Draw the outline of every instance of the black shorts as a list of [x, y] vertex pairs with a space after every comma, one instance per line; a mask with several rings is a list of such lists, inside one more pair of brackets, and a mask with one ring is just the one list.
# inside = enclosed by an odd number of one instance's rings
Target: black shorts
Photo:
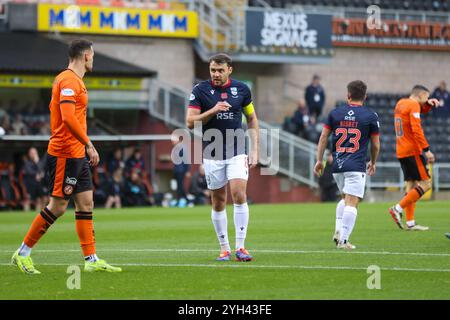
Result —
[[49, 194], [53, 197], [63, 198], [67, 200], [74, 194], [86, 191], [93, 190], [92, 174], [88, 162], [86, 158], [68, 158], [56, 157], [48, 154], [47, 163], [47, 168], [49, 176]]
[[422, 181], [430, 179], [430, 175], [426, 166], [426, 162], [425, 158], [421, 155], [416, 155], [418, 156], [414, 156], [403, 158], [398, 158], [404, 175], [404, 179], [407, 181]]

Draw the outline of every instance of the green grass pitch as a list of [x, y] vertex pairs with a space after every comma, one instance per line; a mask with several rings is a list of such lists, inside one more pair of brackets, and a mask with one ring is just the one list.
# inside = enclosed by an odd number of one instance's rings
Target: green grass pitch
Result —
[[[431, 228], [426, 232], [408, 232], [399, 230], [387, 212], [388, 203], [360, 204], [357, 222], [350, 241], [358, 247], [354, 252], [337, 251], [331, 239], [334, 230], [335, 204], [251, 205], [249, 226], [246, 245], [255, 258], [252, 262], [215, 262], [219, 249], [210, 217], [210, 207], [199, 207], [184, 209], [150, 208], [126, 208], [119, 210], [98, 209], [94, 212], [98, 255], [112, 264], [120, 265], [124, 271], [118, 274], [81, 274], [81, 289], [67, 289], [68, 265], [82, 265], [82, 258], [75, 230], [73, 209], [55, 223], [34, 250], [32, 256], [41, 275], [27, 276], [10, 264], [10, 257], [20, 244], [35, 213], [0, 213], [0, 299], [181, 299], [374, 299], [450, 299], [450, 240], [444, 237], [444, 232], [450, 232], [450, 202], [419, 202], [415, 213], [417, 221]], [[366, 269], [372, 265], [380, 266], [381, 289], [368, 290], [367, 281], [371, 275]], [[234, 229], [232, 208], [228, 207], [228, 226], [232, 248], [234, 244]]]

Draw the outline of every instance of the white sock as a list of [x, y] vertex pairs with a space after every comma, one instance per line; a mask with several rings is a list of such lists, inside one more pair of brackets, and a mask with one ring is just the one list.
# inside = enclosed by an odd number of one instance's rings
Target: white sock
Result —
[[234, 204], [234, 221], [236, 233], [236, 249], [245, 248], [245, 242], [247, 230], [249, 219], [249, 212], [248, 203], [242, 204]]
[[32, 249], [33, 248], [28, 247], [23, 241], [19, 249], [19, 256], [30, 256]]
[[409, 220], [411, 221], [406, 221], [406, 223], [408, 227], [412, 227], [415, 226], [415, 220]]
[[85, 261], [94, 262], [98, 261], [99, 259], [96, 254], [91, 254], [93, 255], [85, 256], [84, 259]]
[[344, 199], [343, 199], [339, 201], [336, 207], [336, 217], [335, 232], [340, 232], [342, 227], [342, 219], [344, 211], [345, 203]]
[[396, 204], [395, 206], [395, 210], [396, 210], [400, 213], [404, 212], [403, 211], [403, 208], [399, 205], [401, 204]]
[[211, 217], [218, 240], [222, 251], [231, 251], [228, 238], [227, 223], [227, 215], [226, 210], [221, 211], [219, 212], [212, 210]]
[[353, 230], [355, 223], [357, 215], [357, 210], [355, 207], [345, 206], [344, 209], [342, 221], [342, 226], [340, 238], [340, 242], [348, 241], [349, 238]]

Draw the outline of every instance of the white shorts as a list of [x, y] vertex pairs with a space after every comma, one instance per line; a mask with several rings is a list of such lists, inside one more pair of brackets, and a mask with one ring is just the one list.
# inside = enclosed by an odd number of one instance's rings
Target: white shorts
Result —
[[208, 189], [213, 190], [219, 189], [227, 184], [228, 180], [235, 179], [241, 179], [248, 180], [248, 156], [245, 154], [241, 154], [225, 160], [218, 160], [204, 159], [203, 161]]
[[333, 173], [333, 176], [341, 193], [350, 195], [358, 197], [362, 199], [364, 197], [366, 177], [366, 173], [362, 172], [344, 172], [342, 173]]

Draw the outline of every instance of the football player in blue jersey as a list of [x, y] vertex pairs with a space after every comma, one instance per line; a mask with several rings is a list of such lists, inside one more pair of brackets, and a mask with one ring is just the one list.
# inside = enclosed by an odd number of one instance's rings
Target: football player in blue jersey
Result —
[[[187, 127], [191, 129], [196, 125], [201, 124], [203, 132], [203, 163], [208, 187], [211, 191], [212, 212], [211, 217], [221, 248], [220, 256], [216, 260], [223, 261], [231, 260], [231, 250], [228, 238], [226, 206], [227, 198], [227, 187], [228, 181], [234, 206], [234, 221], [236, 233], [235, 256], [238, 261], [251, 261], [252, 257], [245, 248], [244, 244], [246, 237], [249, 218], [249, 209], [247, 203], [246, 191], [249, 169], [255, 167], [258, 162], [258, 142], [259, 130], [258, 121], [252, 101], [250, 89], [244, 83], [230, 78], [233, 69], [231, 58], [225, 54], [217, 54], [209, 59], [210, 80], [201, 82], [194, 87], [191, 94], [186, 119]], [[246, 116], [251, 149], [248, 157], [246, 153], [244, 132], [242, 128], [242, 115]], [[217, 141], [222, 141], [217, 149]], [[207, 136], [215, 138], [208, 140]]]
[[[336, 228], [333, 238], [338, 249], [355, 249], [355, 245], [350, 244], [349, 239], [356, 221], [358, 203], [364, 197], [366, 174], [373, 175], [376, 170], [376, 163], [380, 148], [378, 115], [368, 108], [363, 106], [366, 96], [367, 87], [364, 82], [357, 80], [350, 82], [347, 86], [347, 105], [338, 107], [331, 111], [325, 124], [318, 144], [317, 159], [314, 169], [316, 175], [321, 176], [323, 169], [323, 155], [330, 135], [332, 135], [333, 159], [333, 176], [343, 197], [337, 205], [336, 212]], [[366, 166], [366, 159], [369, 142], [371, 146], [370, 151], [370, 160]]]

